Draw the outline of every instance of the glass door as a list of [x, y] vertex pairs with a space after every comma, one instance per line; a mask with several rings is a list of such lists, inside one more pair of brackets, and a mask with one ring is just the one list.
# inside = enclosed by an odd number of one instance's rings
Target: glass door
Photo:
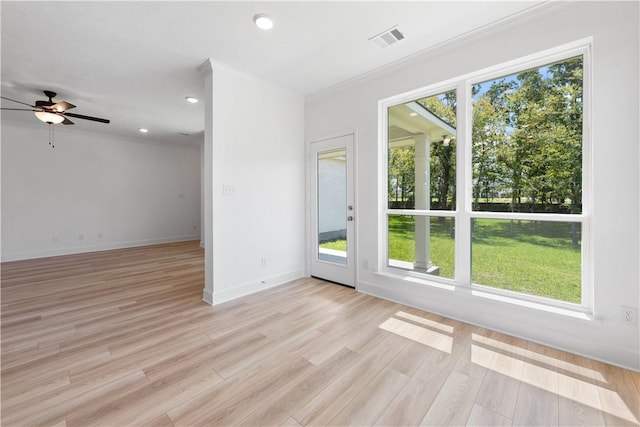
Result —
[[311, 275], [349, 286], [355, 286], [354, 251], [353, 239], [355, 218], [353, 198], [353, 171], [351, 155], [353, 144], [353, 135], [347, 135], [312, 143], [310, 160], [311, 184], [311, 224], [312, 244]]

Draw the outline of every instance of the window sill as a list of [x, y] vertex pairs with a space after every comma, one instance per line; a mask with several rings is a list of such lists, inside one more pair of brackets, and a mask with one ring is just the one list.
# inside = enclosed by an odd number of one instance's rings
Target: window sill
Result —
[[595, 326], [601, 323], [592, 313], [587, 312], [582, 309], [573, 309], [569, 307], [561, 307], [513, 297], [474, 287], [463, 286], [439, 282], [422, 278], [400, 274], [393, 271], [386, 270], [374, 273], [379, 276], [416, 284], [429, 287], [435, 289], [451, 292], [462, 296], [486, 300], [514, 307], [515, 306], [534, 311], [547, 313], [564, 318], [569, 318]]

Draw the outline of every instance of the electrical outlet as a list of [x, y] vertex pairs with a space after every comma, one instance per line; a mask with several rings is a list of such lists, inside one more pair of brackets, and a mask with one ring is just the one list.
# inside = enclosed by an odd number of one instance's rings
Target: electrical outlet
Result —
[[630, 325], [636, 325], [637, 323], [637, 310], [633, 308], [629, 307], [622, 306], [621, 309], [621, 318], [623, 322], [624, 323]]
[[59, 241], [59, 238], [57, 236], [53, 236], [52, 238], [52, 242], [54, 242], [55, 243]]
[[78, 234], [78, 240], [84, 240], [84, 234]]
[[236, 188], [234, 185], [230, 184], [224, 184], [223, 187], [223, 196], [230, 197], [234, 197], [236, 194]]

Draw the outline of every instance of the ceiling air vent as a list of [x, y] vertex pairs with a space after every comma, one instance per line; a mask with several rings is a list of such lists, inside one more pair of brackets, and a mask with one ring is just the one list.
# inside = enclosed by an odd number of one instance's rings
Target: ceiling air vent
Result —
[[386, 47], [401, 40], [405, 38], [402, 32], [395, 26], [391, 28], [369, 38], [369, 40], [374, 42], [377, 45], [382, 48]]

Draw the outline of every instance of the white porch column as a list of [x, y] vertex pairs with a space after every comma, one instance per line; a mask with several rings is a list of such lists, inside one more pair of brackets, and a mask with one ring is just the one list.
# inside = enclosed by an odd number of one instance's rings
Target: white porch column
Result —
[[[430, 209], [430, 142], [425, 134], [413, 136], [415, 144], [415, 188], [414, 192], [415, 204], [415, 210], [421, 210]], [[415, 216], [415, 252], [414, 269], [422, 269], [427, 270], [430, 266], [430, 218], [423, 216]]]
[[205, 273], [203, 295], [203, 301], [209, 304], [213, 304], [214, 285], [213, 270], [213, 168], [213, 65], [211, 59], [207, 59], [198, 69], [201, 73], [204, 79], [204, 99], [205, 123], [203, 150], [203, 180], [204, 204], [203, 215], [204, 217], [202, 235], [203, 235], [205, 254]]

